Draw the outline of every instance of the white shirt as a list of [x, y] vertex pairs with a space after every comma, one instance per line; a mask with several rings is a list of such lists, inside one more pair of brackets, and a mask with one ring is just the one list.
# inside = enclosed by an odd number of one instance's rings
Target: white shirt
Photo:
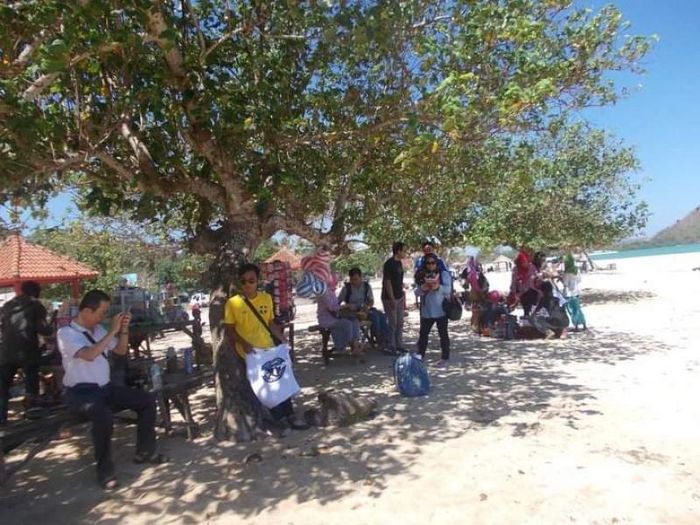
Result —
[[[68, 325], [60, 328], [57, 333], [57, 343], [62, 356], [63, 367], [65, 372], [63, 383], [66, 387], [72, 387], [80, 383], [96, 383], [102, 387], [110, 381], [110, 365], [104, 354], [99, 355], [91, 362], [75, 356], [81, 348], [93, 346], [93, 344], [83, 332], [88, 332], [97, 343], [109, 333], [100, 325], [96, 326], [92, 331], [87, 329], [73, 321]], [[112, 337], [106, 348], [109, 352], [117, 346], [116, 337]]]

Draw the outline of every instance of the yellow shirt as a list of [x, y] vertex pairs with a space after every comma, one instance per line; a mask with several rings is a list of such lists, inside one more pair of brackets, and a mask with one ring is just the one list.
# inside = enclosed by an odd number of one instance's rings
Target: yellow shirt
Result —
[[[224, 323], [233, 326], [240, 337], [256, 348], [270, 348], [275, 345], [269, 332], [251, 310], [241, 295], [236, 295], [228, 299], [225, 306]], [[274, 314], [272, 297], [267, 292], [258, 292], [256, 296], [249, 300], [269, 326], [273, 319]], [[240, 344], [236, 344], [236, 349], [240, 356], [245, 358], [245, 352]]]

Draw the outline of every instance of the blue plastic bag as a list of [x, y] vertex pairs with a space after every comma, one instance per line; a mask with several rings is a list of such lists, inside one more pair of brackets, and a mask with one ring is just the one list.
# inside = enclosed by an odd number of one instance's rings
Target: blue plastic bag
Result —
[[430, 381], [425, 363], [414, 354], [409, 353], [399, 356], [394, 363], [394, 377], [397, 388], [402, 395], [408, 397], [414, 397], [428, 395], [430, 388]]

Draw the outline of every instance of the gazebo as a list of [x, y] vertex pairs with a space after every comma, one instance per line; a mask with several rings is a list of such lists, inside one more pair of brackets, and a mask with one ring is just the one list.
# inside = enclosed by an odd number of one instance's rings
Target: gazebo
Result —
[[511, 259], [504, 255], [499, 255], [492, 263], [495, 271], [507, 271], [511, 270], [513, 263]]
[[0, 244], [0, 287], [14, 287], [15, 293], [19, 294], [22, 282], [31, 280], [41, 284], [70, 283], [72, 296], [77, 299], [80, 295], [80, 284], [82, 280], [96, 278], [100, 273], [89, 267], [62, 255], [57, 254], [42, 246], [31, 244], [17, 233], [13, 233]]
[[290, 269], [295, 272], [301, 268], [301, 257], [290, 250], [285, 246], [283, 246], [275, 253], [269, 257], [263, 262], [267, 263], [271, 263], [275, 261], [280, 261], [289, 263]]

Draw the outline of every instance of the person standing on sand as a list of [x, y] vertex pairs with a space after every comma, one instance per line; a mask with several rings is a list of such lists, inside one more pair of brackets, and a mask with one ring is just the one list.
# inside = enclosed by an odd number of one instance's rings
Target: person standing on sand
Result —
[[[275, 346], [274, 336], [278, 341], [287, 342], [280, 326], [273, 322], [274, 316], [274, 307], [271, 295], [258, 289], [260, 270], [255, 264], [247, 263], [241, 266], [238, 271], [241, 293], [229, 298], [225, 305], [224, 321], [230, 340], [234, 342], [237, 355], [244, 361], [247, 354], [259, 349], [268, 349]], [[290, 398], [269, 409], [270, 413], [275, 422], [283, 426], [288, 426], [295, 430], [307, 430], [310, 426], [299, 419], [295, 415], [292, 399]]]
[[386, 344], [387, 351], [391, 353], [405, 351], [403, 347], [403, 332], [405, 301], [403, 282], [404, 271], [402, 263], [405, 247], [403, 242], [395, 242], [392, 246], [392, 257], [385, 262], [383, 268], [383, 284], [381, 297], [388, 323], [388, 338]]
[[25, 389], [25, 408], [27, 417], [34, 411], [39, 399], [41, 350], [39, 344], [39, 335], [48, 336], [53, 332], [52, 326], [47, 322], [47, 311], [38, 299], [41, 291], [40, 285], [33, 281], [26, 281], [21, 284], [21, 294], [4, 304], [0, 311], [0, 426], [7, 421], [10, 390], [14, 378], [19, 368], [23, 369]]
[[566, 308], [569, 314], [575, 330], [581, 325], [585, 331], [587, 329], [585, 316], [580, 305], [580, 287], [581, 277], [579, 273], [572, 254], [567, 254], [564, 259], [564, 271], [561, 277], [562, 282], [564, 286], [564, 292], [567, 300], [566, 304]]
[[419, 354], [424, 358], [427, 347], [429, 334], [433, 325], [437, 324], [441, 350], [441, 359], [437, 362], [437, 367], [444, 367], [448, 364], [450, 352], [450, 344], [448, 330], [448, 319], [443, 308], [443, 301], [451, 295], [451, 277], [448, 271], [440, 271], [438, 267], [438, 259], [435, 255], [431, 254], [425, 257], [423, 271], [418, 273], [417, 285], [422, 299], [420, 315], [420, 333], [417, 345]]

